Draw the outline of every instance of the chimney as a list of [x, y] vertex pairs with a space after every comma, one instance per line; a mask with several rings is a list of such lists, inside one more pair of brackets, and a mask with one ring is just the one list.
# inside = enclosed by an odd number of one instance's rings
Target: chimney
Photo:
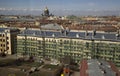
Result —
[[93, 30], [93, 34], [91, 35], [95, 36], [96, 34], [96, 30]]
[[67, 36], [70, 31], [70, 30], [67, 26], [66, 29], [64, 31], [65, 36]]
[[92, 37], [93, 39], [96, 34], [96, 30], [93, 30]]
[[85, 34], [85, 38], [89, 35], [88, 31], [86, 30]]

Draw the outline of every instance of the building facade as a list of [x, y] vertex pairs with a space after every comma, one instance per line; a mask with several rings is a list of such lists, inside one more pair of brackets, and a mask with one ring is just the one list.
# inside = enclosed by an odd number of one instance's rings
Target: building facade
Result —
[[[77, 63], [81, 61], [83, 59], [93, 59], [91, 58], [100, 59], [104, 59], [109, 61], [109, 60], [114, 62], [118, 66], [120, 66], [120, 42], [118, 37], [116, 41], [116, 37], [115, 34], [109, 34], [111, 35], [104, 33], [96, 33], [96, 37], [95, 35], [93, 39], [92, 33], [88, 33], [90, 34], [88, 36], [84, 36], [86, 35], [85, 32], [69, 32], [68, 34], [64, 34], [60, 32], [56, 31], [57, 32], [50, 31], [32, 30], [25, 30], [25, 31], [17, 36], [17, 55], [22, 56], [26, 55], [29, 56], [35, 56], [41, 58], [48, 58], [60, 60], [60, 59], [65, 57], [66, 56], [70, 56], [73, 60], [73, 61]], [[111, 38], [109, 37], [106, 36], [111, 36]], [[103, 37], [104, 34], [104, 39]]]
[[16, 40], [17, 37], [18, 32], [19, 34], [19, 30], [17, 29], [4, 28], [0, 28], [0, 53], [11, 54], [15, 53], [16, 49], [16, 45], [17, 39]]

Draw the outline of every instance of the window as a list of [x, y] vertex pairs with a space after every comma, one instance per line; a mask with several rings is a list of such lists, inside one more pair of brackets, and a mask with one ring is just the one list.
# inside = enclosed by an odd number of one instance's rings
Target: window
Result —
[[89, 48], [89, 44], [90, 43], [86, 42], [86, 48]]
[[76, 44], [76, 41], [74, 41], [74, 44]]
[[7, 50], [9, 50], [9, 47], [7, 47]]
[[69, 42], [69, 40], [64, 40], [64, 44], [68, 44]]
[[41, 44], [41, 41], [39, 41], [39, 44]]
[[3, 42], [5, 42], [5, 39], [3, 39]]
[[9, 42], [6, 43], [9, 44]]
[[48, 42], [48, 39], [46, 39], [46, 42]]
[[9, 37], [6, 38], [9, 39]]

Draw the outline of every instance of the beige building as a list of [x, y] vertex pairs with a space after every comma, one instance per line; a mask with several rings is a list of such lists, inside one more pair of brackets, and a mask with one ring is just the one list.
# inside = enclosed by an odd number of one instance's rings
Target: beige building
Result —
[[0, 53], [11, 54], [15, 53], [15, 49], [16, 51], [15, 47], [16, 49], [16, 37], [19, 32], [20, 31], [16, 29], [4, 28], [0, 28]]

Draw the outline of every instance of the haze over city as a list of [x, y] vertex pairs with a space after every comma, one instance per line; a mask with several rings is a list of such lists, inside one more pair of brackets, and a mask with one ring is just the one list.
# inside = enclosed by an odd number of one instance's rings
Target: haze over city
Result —
[[50, 12], [56, 15], [69, 15], [73, 14], [74, 15], [79, 15], [77, 16], [82, 15], [119, 15], [120, 13], [120, 9], [119, 11], [120, 5], [119, 6], [120, 0], [99, 0], [101, 1], [95, 0], [59, 0], [61, 1], [55, 0], [1, 0], [0, 3], [0, 14], [14, 15], [17, 14], [17, 15], [19, 14], [24, 15], [28, 14], [33, 15], [41, 15], [41, 14], [43, 10], [46, 6], [49, 8]]
[[120, 0], [0, 0], [0, 76], [120, 76]]

